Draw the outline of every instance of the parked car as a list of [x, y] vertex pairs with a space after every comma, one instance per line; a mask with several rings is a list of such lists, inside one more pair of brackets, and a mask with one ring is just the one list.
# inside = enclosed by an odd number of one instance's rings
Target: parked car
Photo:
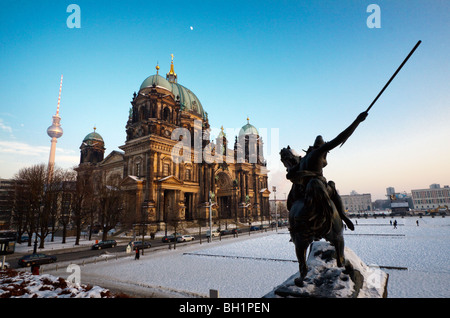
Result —
[[171, 242], [175, 242], [175, 236], [173, 235], [166, 235], [168, 236], [164, 236], [162, 239], [162, 242], [165, 243]]
[[182, 242], [193, 241], [195, 238], [193, 236], [189, 235], [184, 235], [177, 237], [177, 242]]
[[221, 230], [220, 233], [222, 236], [232, 234], [232, 230]]
[[128, 246], [130, 246], [133, 250], [137, 248], [139, 249], [143, 249], [150, 248], [152, 246], [150, 242], [143, 241], [145, 242], [139, 241], [133, 241], [129, 243]]
[[57, 258], [56, 257], [52, 255], [48, 255], [40, 253], [36, 253], [38, 254], [32, 254], [23, 256], [23, 257], [18, 260], [18, 265], [23, 267], [27, 267], [33, 265], [40, 265], [45, 264], [52, 263], [56, 262]]
[[99, 250], [105, 248], [109, 248], [117, 246], [117, 242], [114, 240], [108, 240], [104, 241], [101, 241], [91, 246], [93, 250], [97, 249]]
[[[214, 231], [212, 231], [212, 237], [216, 237], [220, 236], [220, 231], [216, 230]], [[206, 237], [210, 237], [211, 235], [209, 229], [206, 233]]]
[[162, 242], [164, 243], [171, 242], [175, 242], [175, 241], [177, 238], [182, 236], [182, 234], [180, 233], [172, 233], [172, 234], [165, 236], [162, 238]]
[[6, 269], [10, 268], [10, 264], [7, 262], [4, 263], [4, 265], [2, 260], [0, 260], [0, 269]]
[[237, 228], [236, 228], [232, 230], [232, 234], [237, 234], [242, 232], [241, 229]]
[[250, 229], [250, 231], [257, 231], [261, 229], [257, 226], [251, 226]]

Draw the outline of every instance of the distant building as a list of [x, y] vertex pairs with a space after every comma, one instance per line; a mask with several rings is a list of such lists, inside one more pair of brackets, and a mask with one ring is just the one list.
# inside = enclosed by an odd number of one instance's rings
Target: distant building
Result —
[[410, 197], [405, 193], [395, 193], [388, 196], [390, 203], [391, 215], [400, 215], [402, 216], [407, 215], [410, 209]]
[[447, 209], [450, 205], [450, 187], [446, 184], [442, 189], [439, 184], [433, 184], [427, 189], [422, 189], [412, 190], [412, 196], [414, 207], [414, 209], [418, 210], [443, 209]]
[[0, 229], [8, 229], [10, 226], [11, 219], [13, 207], [14, 180], [8, 179], [0, 179]]
[[363, 213], [372, 212], [373, 210], [371, 196], [371, 194], [358, 194], [353, 190], [350, 195], [341, 195], [342, 200], [344, 207], [345, 212], [352, 214], [359, 214]]
[[376, 210], [385, 210], [390, 209], [390, 201], [386, 199], [382, 200], [383, 199], [376, 199], [372, 204], [373, 209]]
[[386, 187], [386, 192], [387, 196], [394, 195], [395, 193], [395, 188], [393, 187], [388, 187], [387, 189]]
[[270, 213], [271, 217], [273, 220], [276, 216], [275, 211], [275, 204], [276, 206], [276, 207], [278, 218], [287, 219], [289, 214], [288, 210], [287, 209], [287, 200], [285, 199], [276, 199], [278, 200], [271, 199], [270, 201], [269, 199]]

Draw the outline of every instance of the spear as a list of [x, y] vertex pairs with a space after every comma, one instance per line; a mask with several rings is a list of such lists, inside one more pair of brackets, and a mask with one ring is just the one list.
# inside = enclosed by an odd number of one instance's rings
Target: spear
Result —
[[417, 48], [421, 43], [420, 39], [408, 55], [395, 72], [376, 97], [367, 109], [366, 112], [368, 112], [372, 107], [385, 90], [389, 85], [392, 81], [409, 59]]
[[[365, 112], [368, 113], [369, 111], [378, 99], [389, 85], [392, 81], [409, 59], [417, 48], [421, 43], [421, 41], [419, 40], [414, 47], [395, 72], [388, 81], [383, 88], [369, 106]], [[343, 146], [347, 139], [345, 139], [340, 145], [341, 148]]]

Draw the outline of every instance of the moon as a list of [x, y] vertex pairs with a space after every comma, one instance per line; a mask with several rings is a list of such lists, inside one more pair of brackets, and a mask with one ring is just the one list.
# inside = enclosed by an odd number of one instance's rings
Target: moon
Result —
[[190, 26], [190, 30], [193, 30], [194, 29], [193, 26]]

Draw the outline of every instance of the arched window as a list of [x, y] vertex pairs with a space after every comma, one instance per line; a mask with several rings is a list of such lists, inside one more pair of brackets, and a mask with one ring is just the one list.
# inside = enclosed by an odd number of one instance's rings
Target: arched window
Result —
[[134, 159], [134, 174], [135, 176], [140, 177], [142, 173], [142, 158], [140, 157], [138, 157]]
[[169, 176], [170, 168], [170, 164], [168, 163], [163, 163], [163, 176]]
[[185, 173], [185, 180], [190, 181], [191, 181], [191, 170], [190, 168], [186, 168]]
[[138, 178], [140, 176], [141, 172], [141, 164], [139, 163], [137, 163], [135, 169], [135, 174]]
[[145, 110], [145, 105], [141, 105], [140, 107], [139, 105], [139, 121], [140, 121], [144, 120], [145, 116], [144, 112]]
[[171, 117], [170, 110], [167, 106], [165, 109], [164, 107], [163, 114], [163, 120], [170, 122]]

